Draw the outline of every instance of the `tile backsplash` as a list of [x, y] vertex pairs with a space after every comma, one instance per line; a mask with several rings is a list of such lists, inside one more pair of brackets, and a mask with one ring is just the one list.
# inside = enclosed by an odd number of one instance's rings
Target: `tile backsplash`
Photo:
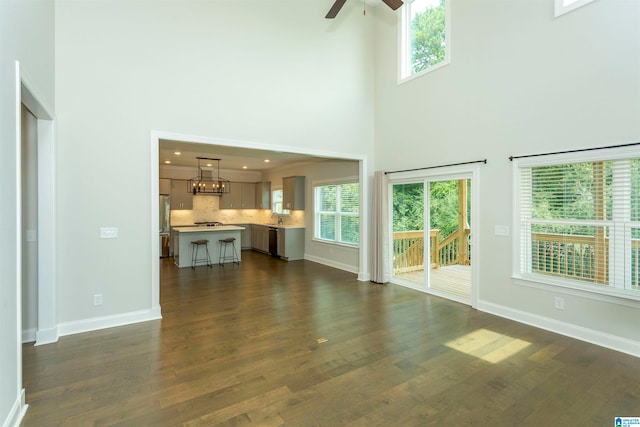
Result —
[[[232, 223], [273, 223], [277, 222], [277, 215], [272, 215], [271, 210], [251, 209], [219, 209], [220, 198], [216, 196], [194, 196], [193, 201], [193, 210], [171, 210], [170, 222], [172, 226], [185, 225], [190, 225], [196, 222], [215, 221], [227, 224]], [[282, 215], [282, 219], [285, 225], [305, 225], [304, 211], [292, 211], [291, 215]]]

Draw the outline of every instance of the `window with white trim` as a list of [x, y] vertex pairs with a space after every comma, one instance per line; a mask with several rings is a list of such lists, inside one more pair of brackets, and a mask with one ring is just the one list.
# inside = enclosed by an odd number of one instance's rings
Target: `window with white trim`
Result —
[[314, 206], [315, 216], [315, 226], [314, 237], [320, 240], [355, 245], [359, 245], [359, 217], [360, 193], [359, 182], [314, 186], [315, 200]]
[[400, 30], [401, 37], [400, 60], [400, 79], [406, 79], [432, 70], [449, 63], [449, 27], [448, 0], [407, 0], [402, 7]]
[[516, 174], [519, 190], [516, 223], [519, 230], [517, 237], [519, 250], [514, 265], [516, 276], [538, 282], [639, 299], [640, 292], [640, 154], [636, 148], [634, 153], [619, 150], [579, 156], [554, 156], [546, 161], [527, 159], [516, 160]]
[[555, 0], [555, 18], [565, 13], [569, 12], [578, 8], [594, 1], [595, 0]]
[[291, 214], [289, 210], [283, 208], [283, 189], [277, 189], [272, 191], [272, 214], [279, 214], [286, 215]]

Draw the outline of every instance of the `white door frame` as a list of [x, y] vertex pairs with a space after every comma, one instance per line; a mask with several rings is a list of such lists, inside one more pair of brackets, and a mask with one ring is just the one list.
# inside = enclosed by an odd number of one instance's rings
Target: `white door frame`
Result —
[[53, 110], [44, 100], [43, 94], [32, 82], [18, 61], [16, 61], [16, 114], [17, 118], [16, 145], [17, 216], [18, 220], [16, 240], [18, 244], [18, 278], [17, 283], [19, 299], [18, 308], [20, 312], [18, 322], [19, 336], [22, 336], [22, 291], [22, 233], [22, 185], [21, 174], [22, 139], [21, 130], [21, 104], [25, 105], [37, 119], [38, 202], [38, 229], [37, 233], [38, 249], [38, 324], [36, 334], [36, 345], [56, 342], [58, 338], [56, 312], [55, 227], [55, 123]]
[[[423, 182], [426, 189], [428, 182], [454, 179], [471, 179], [471, 217], [472, 231], [479, 226], [479, 190], [480, 168], [478, 164], [468, 164], [438, 168], [395, 173], [389, 176], [388, 192], [389, 198], [388, 214], [389, 222], [393, 221], [392, 189], [395, 184]], [[470, 304], [475, 309], [479, 298], [478, 280], [479, 252], [480, 242], [476, 231], [471, 241], [473, 258], [471, 265], [471, 293]], [[421, 288], [394, 281], [393, 271], [391, 273], [391, 279], [393, 283], [423, 292], [440, 296], [444, 296], [426, 287]], [[389, 244], [388, 258], [393, 266], [393, 245]], [[425, 198], [425, 222], [428, 218], [429, 200]], [[390, 223], [388, 236], [389, 242], [393, 242], [393, 227]], [[428, 254], [429, 238], [425, 236], [425, 258]], [[427, 223], [424, 230], [429, 228]]]

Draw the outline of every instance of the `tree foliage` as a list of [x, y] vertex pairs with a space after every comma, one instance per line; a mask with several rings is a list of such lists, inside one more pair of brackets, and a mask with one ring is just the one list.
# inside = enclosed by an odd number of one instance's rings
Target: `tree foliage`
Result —
[[414, 73], [419, 72], [441, 62], [445, 59], [446, 34], [445, 29], [446, 25], [444, 0], [440, 0], [440, 4], [435, 7], [428, 7], [424, 11], [416, 13], [411, 22], [411, 49], [412, 67]]

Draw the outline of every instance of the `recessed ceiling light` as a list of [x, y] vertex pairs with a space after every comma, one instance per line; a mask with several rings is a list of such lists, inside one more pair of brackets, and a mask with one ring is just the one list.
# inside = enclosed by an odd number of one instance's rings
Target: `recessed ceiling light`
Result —
[[181, 152], [177, 151], [173, 153], [176, 155], [181, 155]]
[[169, 160], [165, 160], [164, 164], [165, 162], [165, 164], [169, 164], [172, 162]]
[[245, 165], [242, 166], [243, 169], [247, 169], [247, 166]]
[[212, 167], [212, 164], [211, 163], [207, 163], [206, 166], [208, 167]]
[[269, 163], [271, 161], [269, 159], [265, 159], [264, 161], [265, 163]]

